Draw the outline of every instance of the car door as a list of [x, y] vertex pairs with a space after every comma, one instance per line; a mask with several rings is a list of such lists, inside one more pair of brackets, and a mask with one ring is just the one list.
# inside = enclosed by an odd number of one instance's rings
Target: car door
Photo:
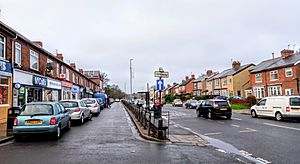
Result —
[[56, 118], [57, 116], [57, 122], [60, 122], [62, 127], [63, 125], [64, 127], [63, 119], [62, 108], [60, 108], [60, 107], [57, 103], [53, 105], [57, 110], [58, 112]]
[[257, 115], [259, 115], [266, 116], [268, 112], [267, 106], [266, 105], [267, 99], [263, 99], [260, 101], [259, 102], [256, 106]]
[[86, 119], [88, 116], [89, 118], [90, 110], [86, 104], [86, 103], [82, 101], [81, 100], [80, 105], [84, 113]]
[[67, 126], [68, 122], [70, 119], [69, 113], [67, 109], [65, 108], [60, 104], [57, 104], [61, 107], [62, 111], [63, 116], [64, 114], [63, 119], [64, 125]]
[[65, 108], [59, 104], [57, 103], [56, 105], [58, 109], [59, 107], [59, 112], [60, 120], [62, 128], [66, 126], [67, 122], [66, 121]]

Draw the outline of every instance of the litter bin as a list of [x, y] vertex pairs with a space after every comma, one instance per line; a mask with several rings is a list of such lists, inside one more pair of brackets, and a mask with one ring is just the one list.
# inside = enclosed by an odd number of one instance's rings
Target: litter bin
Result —
[[19, 107], [13, 107], [9, 109], [8, 110], [8, 114], [7, 129], [9, 135], [11, 132], [12, 132], [14, 120], [20, 113], [21, 112], [21, 108]]

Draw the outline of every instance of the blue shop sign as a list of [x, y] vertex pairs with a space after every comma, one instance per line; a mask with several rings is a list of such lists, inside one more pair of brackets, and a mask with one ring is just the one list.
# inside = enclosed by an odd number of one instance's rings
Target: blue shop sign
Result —
[[33, 85], [43, 87], [47, 87], [47, 80], [48, 79], [44, 78], [37, 76], [33, 76]]
[[10, 62], [2, 60], [0, 60], [0, 75], [5, 76], [12, 76], [12, 64]]
[[73, 85], [72, 88], [72, 92], [75, 93], [79, 93], [80, 91], [80, 90], [79, 86]]

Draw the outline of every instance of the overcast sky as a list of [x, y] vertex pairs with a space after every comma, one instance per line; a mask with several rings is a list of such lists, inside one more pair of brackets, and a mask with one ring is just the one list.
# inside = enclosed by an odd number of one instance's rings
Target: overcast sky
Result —
[[166, 83], [179, 82], [187, 75], [192, 73], [199, 75], [209, 69], [220, 71], [231, 67], [231, 60], [239, 60], [243, 64], [252, 63], [257, 64], [263, 60], [271, 58], [272, 51], [279, 57], [279, 52], [290, 44], [295, 44], [298, 49], [300, 45], [299, 36], [300, 28], [299, 13], [300, 0], [294, 0], [169, 0], [32, 0], [0, 0], [1, 15], [0, 20], [21, 33], [31, 40], [38, 40], [42, 41], [46, 50], [55, 53], [56, 49], [63, 54], [65, 59], [76, 63], [78, 67], [88, 70], [97, 69], [106, 72], [113, 83], [117, 84], [124, 90], [125, 82], [129, 93], [129, 59], [133, 58], [134, 78], [134, 91], [139, 91], [146, 88], [146, 83], [155, 84], [154, 71], [161, 67], [170, 72], [170, 78], [165, 80]]

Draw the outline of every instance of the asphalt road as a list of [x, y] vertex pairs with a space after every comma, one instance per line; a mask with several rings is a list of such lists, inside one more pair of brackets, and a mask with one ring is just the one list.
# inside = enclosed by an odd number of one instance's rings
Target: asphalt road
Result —
[[[59, 141], [52, 141], [46, 137], [38, 137], [28, 138], [22, 142], [17, 142], [13, 141], [0, 145], [0, 164], [17, 164], [21, 163], [40, 164], [85, 163], [102, 163], [118, 163], [122, 164], [131, 163], [176, 163], [180, 164], [187, 163], [241, 163], [237, 159], [238, 157], [232, 154], [228, 154], [221, 152], [210, 146], [205, 147], [180, 144], [158, 144], [140, 139], [128, 115], [120, 103], [114, 103], [111, 109], [104, 109], [99, 117], [94, 117], [92, 121], [88, 121], [84, 125], [72, 127], [70, 131], [64, 133]], [[196, 121], [200, 121], [191, 115], [189, 119]], [[179, 113], [184, 113], [187, 111], [183, 111]], [[180, 120], [184, 122], [185, 119]]]
[[[246, 156], [255, 158], [264, 163], [286, 163], [290, 164], [295, 163], [295, 164], [300, 163], [299, 153], [300, 153], [300, 120], [288, 120], [281, 122], [276, 121], [270, 118], [253, 118], [249, 115], [240, 114], [234, 113], [231, 120], [228, 120], [224, 118], [218, 118], [211, 120], [201, 117], [196, 117], [195, 109], [187, 109], [180, 107], [173, 107], [167, 104], [162, 111], [169, 111], [171, 119], [170, 119], [173, 123], [189, 129], [194, 132], [208, 137], [208, 140], [211, 140], [213, 145], [220, 148], [226, 152], [230, 152], [232, 148], [236, 149], [242, 154]], [[216, 143], [214, 139], [218, 139]]]

